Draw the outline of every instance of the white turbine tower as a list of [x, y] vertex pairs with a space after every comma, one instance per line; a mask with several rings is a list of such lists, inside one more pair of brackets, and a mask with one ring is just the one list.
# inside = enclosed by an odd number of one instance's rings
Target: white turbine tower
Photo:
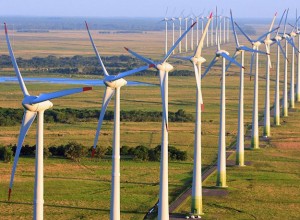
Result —
[[180, 59], [190, 61], [193, 65], [195, 73], [196, 84], [197, 88], [196, 93], [196, 113], [195, 130], [194, 137], [195, 135], [194, 144], [194, 162], [193, 175], [192, 192], [192, 196], [191, 213], [194, 215], [199, 215], [203, 214], [202, 197], [202, 174], [201, 145], [201, 108], [203, 104], [202, 94], [201, 89], [201, 69], [202, 65], [206, 60], [202, 56], [202, 51], [205, 37], [209, 27], [212, 16], [212, 13], [211, 13], [195, 52], [193, 56], [185, 57], [178, 57], [180, 56], [173, 57]]
[[[172, 24], [172, 47], [174, 45], [175, 41], [175, 22], [176, 18], [174, 17], [171, 18]], [[175, 50], [173, 50], [173, 54], [175, 54]]]
[[127, 48], [125, 48], [127, 51], [137, 58], [147, 63], [155, 68], [159, 71], [160, 87], [161, 91], [163, 119], [162, 122], [162, 128], [161, 151], [160, 174], [160, 190], [159, 194], [158, 215], [158, 220], [169, 220], [169, 213], [168, 190], [168, 73], [173, 70], [173, 66], [167, 62], [167, 61], [170, 56], [172, 52], [177, 46], [179, 43], [187, 34], [193, 27], [196, 24], [194, 23], [182, 34], [173, 46], [168, 52], [165, 56], [162, 61], [155, 62], [148, 58], [146, 58]]
[[[179, 22], [179, 36], [181, 36], [182, 30], [182, 18], [183, 10], [181, 14], [178, 18], [177, 18]], [[181, 41], [180, 40], [178, 47], [178, 52], [181, 53], [182, 49]]]
[[[220, 49], [220, 44], [218, 40], [218, 48], [215, 56], [211, 62], [208, 66], [202, 77], [203, 78], [204, 78], [211, 68], [213, 66], [214, 66], [217, 61], [222, 57], [222, 74], [221, 81], [222, 79], [221, 86], [220, 108], [220, 123], [219, 134], [218, 151], [217, 172], [217, 178], [216, 185], [219, 187], [227, 187], [226, 180], [226, 149], [225, 132], [226, 134], [225, 127], [225, 109], [226, 111], [225, 102], [225, 87], [226, 59], [231, 62], [235, 64], [241, 68], [245, 68], [235, 60], [234, 59], [230, 57], [228, 52]], [[217, 25], [218, 27], [218, 23], [217, 21]]]
[[38, 220], [43, 220], [44, 188], [44, 184], [43, 177], [44, 179], [43, 168], [43, 154], [44, 118], [44, 111], [51, 108], [54, 105], [49, 100], [73, 94], [82, 92], [87, 91], [93, 89], [90, 87], [78, 88], [65, 90], [49, 93], [43, 93], [38, 96], [33, 96], [29, 94], [18, 67], [10, 42], [6, 25], [4, 22], [5, 27], [5, 31], [7, 44], [9, 52], [19, 84], [23, 93], [24, 97], [22, 104], [24, 108], [24, 114], [21, 127], [16, 150], [15, 155], [10, 182], [8, 199], [10, 200], [13, 184], [15, 174], [18, 162], [21, 149], [26, 135], [30, 127], [37, 116], [38, 116], [36, 139], [35, 167], [34, 199], [33, 204], [34, 208], [33, 215], [33, 219]]
[[86, 22], [86, 26], [91, 43], [95, 53], [102, 68], [104, 73], [104, 77], [103, 81], [106, 87], [106, 89], [103, 97], [102, 106], [99, 118], [96, 134], [94, 142], [92, 156], [93, 156], [97, 145], [106, 109], [114, 93], [116, 94], [115, 100], [114, 117], [114, 126], [113, 141], [112, 168], [112, 177], [110, 213], [110, 220], [120, 220], [120, 91], [121, 87], [126, 85], [127, 81], [122, 78], [147, 69], [153, 65], [148, 65], [140, 67], [135, 69], [120, 73], [117, 75], [109, 75], [107, 71], [95, 45], [89, 30], [87, 23]]
[[[185, 40], [185, 52], [189, 51], [188, 50], [188, 35], [186, 35]], [[185, 30], [186, 32], [188, 28], [188, 24], [189, 16], [188, 16], [184, 18], [185, 22]]]
[[[256, 149], [260, 148], [259, 147], [259, 138], [258, 119], [258, 81], [259, 57], [257, 52], [256, 55], [256, 61], [254, 91], [253, 107], [252, 118], [252, 124], [251, 143], [251, 148]], [[267, 35], [278, 29], [279, 28], [276, 28], [266, 33], [261, 36], [256, 40], [251, 40], [247, 35], [239, 26], [235, 21], [236, 25], [241, 32], [247, 39], [252, 45], [253, 50], [259, 50], [259, 46], [260, 46]], [[252, 53], [251, 61], [250, 74], [252, 74], [252, 66], [254, 57], [254, 53]]]
[[[244, 166], [245, 165], [244, 160], [244, 68], [240, 68], [240, 75], [239, 96], [239, 101], [238, 122], [238, 129], [236, 147], [236, 165], [240, 166]], [[244, 66], [244, 57], [245, 51], [255, 53], [267, 54], [266, 53], [261, 51], [255, 50], [246, 46], [242, 45], [240, 45], [237, 36], [234, 26], [234, 23], [232, 15], [232, 11], [230, 9], [230, 14], [232, 29], [236, 45], [236, 51], [233, 56], [232, 58], [235, 59], [240, 53], [241, 55], [241, 65]], [[227, 70], [231, 64], [231, 62], [227, 65], [226, 70], [227, 73]]]

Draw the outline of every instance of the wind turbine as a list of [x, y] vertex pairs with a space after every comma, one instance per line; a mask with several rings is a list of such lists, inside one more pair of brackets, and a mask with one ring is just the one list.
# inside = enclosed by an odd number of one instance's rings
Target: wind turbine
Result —
[[17, 77], [24, 97], [22, 104], [24, 108], [24, 114], [21, 127], [16, 150], [15, 155], [10, 182], [8, 200], [10, 200], [13, 184], [15, 174], [18, 162], [21, 149], [26, 135], [30, 127], [37, 116], [38, 116], [36, 139], [35, 169], [34, 197], [34, 206], [33, 219], [39, 220], [43, 219], [43, 206], [44, 184], [43, 180], [44, 176], [43, 171], [43, 148], [44, 115], [44, 111], [51, 108], [54, 105], [49, 100], [73, 94], [82, 92], [87, 91], [93, 89], [90, 87], [78, 88], [63, 90], [55, 92], [49, 93], [43, 93], [38, 96], [33, 96], [29, 94], [18, 67], [10, 42], [6, 25], [4, 22], [6, 39], [9, 52], [14, 68]]
[[191, 213], [194, 215], [199, 215], [203, 214], [202, 199], [202, 176], [201, 145], [201, 107], [203, 103], [201, 88], [201, 68], [202, 64], [206, 61], [202, 56], [202, 51], [205, 37], [209, 27], [212, 17], [212, 13], [211, 13], [206, 24], [205, 28], [197, 47], [193, 56], [186, 57], [182, 57], [176, 56], [174, 58], [190, 61], [193, 65], [194, 69], [197, 88], [196, 93], [196, 112], [195, 131], [194, 136], [195, 134], [194, 147], [194, 162], [193, 175], [192, 192], [192, 196]]
[[[279, 34], [279, 28], [274, 38], [272, 39], [273, 43], [276, 43], [277, 45], [277, 55], [276, 76], [275, 91], [274, 110], [274, 124], [278, 126], [280, 125], [280, 92], [279, 88], [280, 82], [280, 51], [281, 51], [288, 63], [288, 61], [286, 55], [282, 47], [280, 42], [282, 39], [282, 38]], [[280, 27], [281, 23], [286, 12], [286, 10], [285, 9], [280, 20], [278, 27]]]
[[[236, 165], [243, 166], [245, 165], [244, 160], [244, 68], [240, 68], [240, 75], [239, 96], [239, 101], [238, 122], [238, 129], [236, 147]], [[244, 66], [244, 57], [245, 51], [255, 53], [267, 54], [266, 53], [261, 51], [255, 50], [246, 46], [242, 45], [240, 45], [237, 36], [234, 25], [234, 23], [232, 15], [232, 11], [230, 9], [230, 15], [233, 33], [236, 45], [236, 51], [234, 54], [232, 58], [235, 59], [240, 53], [241, 55], [241, 65]], [[230, 61], [226, 68], [226, 72], [228, 71], [227, 70], [231, 64], [231, 62]]]
[[[202, 80], [207, 74], [213, 65], [214, 66], [217, 61], [222, 57], [222, 74], [221, 81], [222, 79], [221, 86], [220, 108], [220, 124], [219, 133], [218, 152], [217, 173], [217, 180], [216, 185], [219, 187], [227, 187], [226, 180], [226, 152], [225, 131], [225, 78], [226, 68], [225, 63], [226, 65], [226, 59], [232, 63], [233, 63], [240, 67], [241, 68], [245, 68], [234, 59], [230, 57], [228, 52], [220, 49], [220, 44], [218, 40], [218, 48], [215, 56], [211, 62], [208, 66], [202, 77]], [[217, 21], [217, 25], [218, 27], [218, 23]]]
[[[251, 148], [256, 149], [260, 148], [259, 147], [259, 139], [258, 120], [258, 81], [259, 57], [257, 52], [256, 55], [256, 61], [254, 91], [253, 107], [252, 118], [252, 124], [251, 143]], [[247, 35], [239, 26], [235, 21], [236, 25], [241, 32], [247, 39], [252, 45], [253, 50], [259, 50], [259, 46], [260, 46], [267, 35], [279, 28], [276, 28], [264, 34], [255, 40], [253, 40], [249, 37]], [[252, 53], [251, 61], [250, 74], [252, 73], [252, 65], [254, 57], [254, 53]]]
[[87, 24], [86, 22], [86, 27], [92, 46], [104, 73], [104, 77], [103, 81], [106, 87], [106, 89], [103, 97], [102, 106], [100, 114], [96, 133], [93, 148], [92, 156], [94, 155], [97, 143], [99, 138], [100, 132], [106, 109], [112, 97], [115, 93], [116, 97], [115, 98], [114, 121], [113, 146], [112, 165], [112, 183], [110, 211], [110, 219], [115, 220], [120, 220], [120, 91], [121, 87], [126, 85], [127, 81], [123, 78], [125, 77], [152, 67], [151, 64], [127, 71], [120, 73], [117, 75], [109, 75], [95, 45]]
[[[264, 118], [264, 125], [263, 136], [265, 137], [269, 137], [270, 135], [270, 70], [271, 66], [270, 53], [270, 46], [273, 42], [270, 37], [270, 33], [269, 33], [263, 42], [265, 45], [268, 56], [266, 60], [267, 60], [266, 65], [266, 84], [265, 99]], [[277, 11], [274, 16], [270, 27], [269, 32], [272, 30], [277, 14]]]
[[[300, 102], [300, 52], [298, 52], [297, 67], [297, 80], [296, 95], [296, 101], [299, 102]], [[296, 27], [298, 38], [298, 48], [300, 48], [300, 33], [299, 29], [298, 22], [296, 23]], [[297, 9], [296, 10], [296, 17], [298, 16]]]
[[[286, 58], [284, 65], [284, 79], [283, 98], [283, 105], [282, 113], [283, 111], [283, 116], [286, 117], [288, 116], [288, 90], [287, 75], [288, 63], [287, 65], [288, 60]], [[288, 45], [289, 43], [292, 47], [293, 52], [292, 56], [294, 53], [294, 49], [295, 49], [299, 52], [297, 48], [295, 46], [293, 40], [290, 35], [286, 33], [286, 23], [289, 9], [287, 9], [286, 17], [285, 20], [284, 31], [282, 37], [282, 39], [285, 39], [285, 53], [287, 57], [288, 55]], [[292, 60], [292, 68], [293, 66], [294, 61]], [[294, 59], [293, 57], [291, 58]]]
[[165, 56], [161, 61], [155, 62], [148, 58], [144, 57], [129, 49], [125, 48], [127, 51], [137, 58], [145, 62], [151, 66], [157, 69], [159, 73], [160, 85], [162, 101], [162, 110], [163, 114], [162, 127], [161, 151], [160, 174], [160, 190], [159, 194], [158, 215], [158, 220], [168, 220], [169, 218], [168, 190], [168, 129], [168, 73], [173, 70], [173, 66], [167, 62], [167, 61], [170, 56], [172, 52], [177, 46], [179, 43], [187, 34], [193, 27], [197, 23], [194, 23], [182, 34]]
[[295, 30], [296, 26], [300, 17], [298, 19], [296, 16], [296, 21], [294, 26], [290, 25], [294, 28], [292, 30], [288, 35], [290, 36], [290, 40], [289, 41], [292, 46], [292, 59], [291, 66], [290, 83], [290, 107], [291, 109], [295, 108], [295, 91], [294, 87], [295, 83], [294, 79], [295, 71], [295, 47], [297, 51], [299, 54], [299, 50], [296, 47], [294, 43], [294, 39], [297, 35], [297, 29], [295, 33]]

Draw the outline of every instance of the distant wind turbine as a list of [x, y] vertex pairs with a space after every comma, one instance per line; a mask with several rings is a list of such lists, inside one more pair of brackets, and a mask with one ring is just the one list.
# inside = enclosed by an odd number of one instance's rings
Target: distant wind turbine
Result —
[[202, 51], [205, 37], [209, 27], [212, 16], [212, 13], [211, 13], [200, 40], [193, 56], [185, 57], [174, 56], [174, 58], [178, 58], [178, 59], [190, 61], [193, 65], [194, 69], [197, 88], [196, 93], [196, 113], [195, 130], [194, 137], [195, 135], [194, 144], [194, 162], [193, 175], [192, 192], [192, 196], [191, 213], [194, 215], [199, 215], [203, 214], [202, 197], [202, 173], [201, 168], [202, 170], [201, 149], [201, 112], [203, 103], [203, 99], [201, 89], [201, 68], [202, 64], [206, 61], [202, 56]]
[[[259, 140], [258, 119], [258, 82], [259, 58], [258, 53], [256, 53], [256, 61], [254, 89], [253, 109], [252, 116], [252, 123], [251, 144], [251, 148], [256, 149], [260, 148], [259, 147]], [[259, 50], [259, 46], [260, 46], [267, 35], [278, 29], [279, 28], [276, 28], [262, 35], [258, 38], [256, 40], [252, 40], [239, 26], [235, 21], [236, 25], [241, 32], [252, 45], [253, 50]], [[254, 57], [254, 53], [252, 53], [251, 61], [250, 74], [252, 74], [252, 66]]]
[[[244, 160], [244, 68], [240, 68], [240, 76], [239, 97], [239, 101], [238, 122], [238, 129], [236, 147], [236, 165], [243, 166], [245, 165]], [[235, 59], [240, 53], [241, 55], [241, 65], [244, 66], [244, 57], [245, 51], [255, 53], [267, 54], [266, 53], [261, 51], [255, 50], [246, 46], [242, 45], [239, 44], [238, 38], [235, 30], [234, 23], [232, 15], [232, 11], [230, 9], [230, 15], [233, 33], [236, 45], [236, 51], [233, 56], [232, 58]], [[226, 72], [228, 71], [227, 70], [231, 64], [231, 62], [230, 61], [226, 68]]]
[[[208, 66], [202, 77], [203, 78], [206, 76], [209, 71], [216, 63], [222, 56], [222, 67], [221, 87], [220, 108], [220, 122], [219, 135], [218, 150], [217, 171], [217, 178], [216, 185], [219, 187], [227, 187], [226, 178], [226, 156], [225, 125], [225, 87], [226, 59], [231, 62], [240, 67], [241, 68], [245, 68], [234, 59], [230, 57], [228, 52], [220, 49], [220, 44], [218, 40], [218, 47], [215, 56], [211, 62]], [[216, 18], [217, 20], [217, 15]]]

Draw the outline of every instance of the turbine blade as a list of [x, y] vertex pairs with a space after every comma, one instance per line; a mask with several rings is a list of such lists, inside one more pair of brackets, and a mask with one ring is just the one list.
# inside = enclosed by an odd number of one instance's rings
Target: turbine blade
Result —
[[222, 57], [235, 64], [239, 67], [241, 68], [245, 68], [243, 66], [234, 59], [232, 58], [224, 52], [222, 52], [221, 55]]
[[95, 45], [92, 37], [89, 30], [87, 22], [85, 21], [87, 32], [88, 30], [88, 34], [92, 45], [95, 53], [97, 57], [100, 64], [101, 65], [104, 72], [105, 77], [106, 76], [110, 76], [109, 75], [106, 69], [99, 53]]
[[275, 28], [268, 32], [259, 37], [256, 41], [262, 41], [264, 39], [271, 33], [280, 28], [278, 27]]
[[[286, 12], [286, 9], [285, 9], [281, 17], [278, 27], [280, 27], [284, 16]], [[278, 29], [276, 33], [276, 35], [278, 35], [279, 29]]]
[[251, 56], [250, 69], [250, 78], [251, 80], [253, 66], [254, 58], [254, 54], [253, 52]]
[[156, 66], [155, 62], [143, 56], [142, 56], [135, 52], [131, 50], [126, 47], [124, 47], [125, 49], [126, 50], [131, 54], [142, 61], [146, 62], [147, 64]]
[[207, 22], [204, 30], [200, 40], [198, 44], [198, 46], [195, 52], [194, 57], [198, 57], [197, 58], [201, 57], [202, 49], [203, 49], [203, 45], [206, 35], [207, 32], [211, 21], [212, 19], [212, 12], [211, 12]]
[[92, 87], [85, 87], [81, 88], [78, 88], [63, 90], [55, 92], [42, 94], [37, 97], [37, 98], [30, 102], [30, 104], [34, 104], [49, 100], [73, 94], [83, 92], [90, 90], [92, 90]]
[[268, 45], [267, 44], [265, 45], [267, 53], [267, 57], [269, 65], [269, 68], [272, 68], [271, 60], [270, 55], [270, 50]]
[[176, 56], [172, 56], [172, 58], [178, 59], [182, 60], [191, 61], [192, 57], [190, 56], [183, 56], [185, 57], [178, 56], [174, 55]]
[[293, 38], [286, 38], [286, 39], [291, 46], [299, 53], [299, 50], [298, 49], [294, 43]]
[[248, 38], [248, 36], [240, 27], [236, 22], [234, 22], [235, 24], [241, 32], [251, 44], [253, 42], [250, 38], [249, 36]]
[[195, 21], [177, 40], [167, 53], [161, 62], [162, 63], [166, 61], [167, 61], [168, 57], [169, 58], [173, 51], [185, 36], [193, 27], [196, 23]]
[[160, 70], [159, 69], [160, 82], [161, 96], [162, 100], [163, 116], [163, 120], [165, 124], [167, 130], [168, 132], [168, 120], [167, 113], [168, 109], [165, 102], [165, 90], [164, 83], [166, 79], [166, 76], [168, 73], [164, 71]]
[[8, 200], [10, 200], [11, 193], [13, 185], [14, 179], [15, 174], [18, 162], [21, 149], [26, 135], [35, 118], [36, 118], [37, 113], [26, 110], [25, 111], [23, 117], [22, 124], [20, 129], [20, 133], [18, 139], [17, 148], [15, 153], [14, 162], [11, 175], [9, 190]]
[[[277, 16], [277, 12], [276, 12], [272, 20], [269, 30], [270, 31], [273, 29], [274, 23]], [[266, 38], [269, 39], [270, 39], [270, 33], [269, 33]], [[278, 28], [279, 30], [279, 25]]]
[[[285, 59], [289, 60], [288, 59], [284, 50], [280, 42], [281, 41], [276, 41], [276, 42], [279, 47], [281, 51], [281, 52], [285, 58]], [[289, 62], [289, 61], [288, 60], [288, 62]]]
[[7, 44], [9, 52], [14, 69], [19, 82], [19, 84], [23, 93], [24, 96], [29, 96], [29, 95], [28, 91], [24, 82], [21, 74], [12, 49], [9, 38], [7, 28], [6, 23], [4, 23], [5, 28], [5, 32]]
[[125, 77], [133, 74], [139, 72], [146, 70], [151, 67], [153, 67], [155, 66], [151, 64], [151, 65], [142, 66], [138, 68], [137, 68], [127, 71], [120, 73], [114, 77], [111, 81], [114, 81]]
[[208, 66], [207, 68], [201, 77], [203, 79], [207, 74], [214, 64], [218, 61], [219, 57], [215, 56], [211, 62]]
[[289, 11], [289, 9], [287, 9], [286, 14], [284, 26], [284, 30], [283, 35], [287, 34], [286, 33], [286, 24]]
[[106, 89], [103, 98], [102, 102], [102, 106], [99, 117], [96, 133], [94, 141], [92, 156], [93, 158], [95, 151], [98, 141], [102, 124], [107, 107], [111, 99], [114, 94], [115, 90], [109, 87], [106, 87]]
[[246, 46], [240, 46], [239, 48], [242, 50], [254, 53], [257, 53], [266, 55], [267, 53], [263, 51], [253, 49]]
[[200, 85], [199, 78], [199, 76], [200, 78], [199, 73], [196, 63], [193, 62], [195, 77], [196, 81], [197, 89], [200, 90]]
[[235, 40], [236, 46], [239, 47], [239, 44], [237, 36], [235, 29], [234, 24], [232, 13], [232, 10], [230, 9], [231, 22], [232, 26], [233, 33]]
[[[241, 51], [236, 51], [232, 57], [232, 59], [236, 59], [236, 58], [240, 52]], [[230, 60], [226, 67], [225, 73], [226, 71], [227, 73], [227, 71], [231, 65], [232, 61]]]

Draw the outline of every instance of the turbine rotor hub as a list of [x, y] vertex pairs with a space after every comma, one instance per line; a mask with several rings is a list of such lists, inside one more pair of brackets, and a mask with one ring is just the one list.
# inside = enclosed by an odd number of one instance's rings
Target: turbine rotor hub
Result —
[[172, 65], [166, 62], [163, 63], [159, 64], [158, 63], [157, 68], [158, 70], [168, 72], [172, 71], [174, 68]]
[[31, 111], [32, 112], [36, 112], [49, 109], [52, 107], [53, 107], [53, 103], [49, 101], [50, 100], [44, 101], [39, 103], [31, 104], [37, 97], [38, 96], [28, 96], [24, 98], [22, 102], [22, 106], [27, 110]]
[[114, 76], [108, 76], [110, 77], [106, 77], [103, 81], [105, 85], [113, 89], [119, 88], [126, 85], [127, 83], [127, 81], [125, 79], [121, 78], [117, 80], [113, 81], [112, 80]]

